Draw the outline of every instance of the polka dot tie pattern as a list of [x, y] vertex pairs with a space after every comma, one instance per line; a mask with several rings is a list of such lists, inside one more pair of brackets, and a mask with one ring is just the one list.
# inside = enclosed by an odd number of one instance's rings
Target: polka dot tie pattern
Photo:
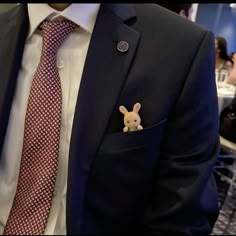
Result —
[[60, 134], [62, 103], [62, 94], [59, 73], [56, 64], [57, 51], [69, 34], [79, 26], [68, 20], [63, 21], [54, 21], [52, 22], [44, 21], [41, 26], [43, 35], [43, 44], [40, 62], [34, 76], [30, 92], [25, 121], [24, 137], [19, 179], [15, 196], [9, 217], [4, 230], [4, 235], [42, 235], [45, 229], [51, 206], [56, 178], [58, 163]]

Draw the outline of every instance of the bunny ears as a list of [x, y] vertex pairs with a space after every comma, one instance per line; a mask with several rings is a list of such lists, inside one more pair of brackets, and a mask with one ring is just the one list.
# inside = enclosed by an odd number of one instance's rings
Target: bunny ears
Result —
[[[133, 107], [133, 112], [138, 113], [139, 109], [140, 111], [141, 105], [140, 103], [136, 103]], [[126, 114], [128, 113], [127, 109], [123, 106], [120, 106], [119, 109], [121, 113], [125, 115]]]

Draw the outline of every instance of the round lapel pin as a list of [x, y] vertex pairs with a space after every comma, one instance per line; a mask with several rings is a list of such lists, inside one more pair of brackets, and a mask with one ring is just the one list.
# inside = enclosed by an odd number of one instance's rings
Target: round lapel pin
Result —
[[128, 51], [129, 47], [129, 46], [128, 42], [124, 41], [120, 41], [119, 43], [118, 41], [117, 48], [118, 51], [123, 53]]

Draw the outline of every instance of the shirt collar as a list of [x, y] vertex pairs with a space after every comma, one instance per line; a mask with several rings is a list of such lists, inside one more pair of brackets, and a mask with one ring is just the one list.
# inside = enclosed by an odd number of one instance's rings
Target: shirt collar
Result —
[[85, 30], [92, 34], [93, 29], [96, 21], [97, 16], [100, 6], [98, 3], [94, 4], [82, 3], [84, 4], [72, 4], [64, 10], [62, 11], [58, 11], [52, 8], [47, 4], [43, 4], [27, 4], [30, 24], [29, 34], [28, 35], [28, 39], [29, 39], [41, 23], [43, 21], [46, 19], [49, 20], [55, 20], [55, 19], [63, 17], [73, 22], [78, 25]]

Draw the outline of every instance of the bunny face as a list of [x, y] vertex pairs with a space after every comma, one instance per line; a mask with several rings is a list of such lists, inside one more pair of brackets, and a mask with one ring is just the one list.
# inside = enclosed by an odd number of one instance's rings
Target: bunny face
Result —
[[133, 108], [133, 111], [129, 112], [127, 110], [124, 106], [120, 106], [119, 108], [120, 112], [124, 114], [124, 122], [125, 126], [123, 130], [124, 132], [131, 131], [140, 130], [144, 128], [139, 124], [141, 123], [141, 119], [138, 113], [141, 107], [141, 105], [140, 103], [136, 103]]
[[133, 112], [128, 112], [124, 117], [124, 122], [125, 126], [129, 127], [130, 128], [134, 128], [138, 126], [141, 122], [140, 116], [137, 113]]

